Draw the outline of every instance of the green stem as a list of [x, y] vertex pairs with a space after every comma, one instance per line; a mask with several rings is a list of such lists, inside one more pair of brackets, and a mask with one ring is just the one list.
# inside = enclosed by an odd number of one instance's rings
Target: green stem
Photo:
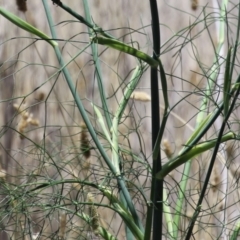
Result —
[[110, 38], [95, 36], [96, 37], [92, 37], [91, 40], [92, 42], [107, 46], [111, 48], [115, 49], [119, 51], [124, 52], [133, 56], [147, 63], [151, 66], [155, 68], [159, 65], [158, 61], [146, 54], [141, 51], [126, 44], [120, 41]]
[[[101, 69], [98, 55], [97, 46], [95, 43], [92, 43], [91, 46], [93, 55], [93, 59], [96, 67], [96, 75], [98, 84], [98, 88], [100, 95], [101, 98], [103, 111], [106, 118], [107, 126], [108, 124], [108, 129], [110, 130], [112, 126], [112, 123], [108, 106], [106, 99], [106, 94], [103, 85], [103, 80], [102, 73]], [[92, 26], [92, 21], [89, 8], [88, 2], [87, 0], [83, 0], [85, 13], [87, 22], [91, 24]], [[90, 37], [91, 37], [93, 33], [92, 31], [92, 27], [88, 26], [88, 32]]]
[[[198, 128], [201, 124], [205, 116], [207, 107], [208, 106], [209, 98], [211, 95], [212, 89], [215, 82], [214, 80], [217, 78], [218, 71], [216, 70], [219, 69], [219, 63], [218, 58], [220, 51], [222, 48], [224, 41], [224, 35], [225, 37], [224, 28], [225, 22], [222, 20], [226, 18], [224, 16], [223, 11], [225, 11], [225, 7], [226, 6], [222, 5], [221, 10], [221, 17], [222, 17], [220, 26], [219, 31], [219, 40], [216, 52], [215, 51], [215, 56], [214, 63], [210, 71], [211, 71], [210, 78], [209, 76], [209, 81], [207, 81], [207, 88], [205, 92], [204, 99], [203, 97], [199, 112], [197, 116], [196, 123], [196, 127], [194, 128]], [[173, 231], [173, 235], [175, 239], [177, 238], [178, 234], [178, 230], [180, 222], [180, 217], [181, 215], [184, 196], [185, 193], [191, 167], [192, 161], [189, 161], [185, 164], [180, 185], [180, 189], [178, 194], [179, 196], [177, 200], [176, 207], [174, 215]]]
[[[122, 176], [120, 176], [116, 169], [107, 155], [103, 147], [99, 141], [94, 129], [90, 121], [83, 105], [77, 93], [76, 93], [74, 85], [69, 72], [68, 69], [64, 67], [64, 62], [60, 51], [57, 45], [56, 47], [55, 45], [54, 49], [60, 65], [60, 66], [65, 68], [62, 70], [65, 77], [70, 90], [72, 94], [77, 106], [80, 113], [86, 125], [93, 140], [101, 155], [105, 161], [107, 165], [117, 179], [119, 186], [122, 190], [124, 195], [130, 211], [133, 217], [135, 223], [143, 232], [141, 222], [137, 214], [133, 204], [129, 193], [126, 188], [125, 183]], [[49, 24], [52, 36], [54, 39], [58, 39], [55, 31], [53, 22], [46, 0], [43, 0], [44, 7], [45, 9]]]
[[[206, 151], [209, 150], [214, 147], [219, 139], [217, 138], [212, 140], [201, 143], [200, 143], [195, 146], [189, 151], [169, 161], [163, 165], [162, 169], [156, 176], [157, 178], [162, 179], [169, 173], [173, 170], [200, 154], [201, 154]], [[228, 134], [223, 135], [220, 141], [222, 143], [232, 139], [236, 139], [236, 135], [232, 132], [226, 133]]]

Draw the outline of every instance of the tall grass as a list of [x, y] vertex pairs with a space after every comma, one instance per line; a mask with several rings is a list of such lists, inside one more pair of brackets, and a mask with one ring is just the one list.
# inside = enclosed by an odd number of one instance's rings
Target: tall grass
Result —
[[[49, 30], [48, 34], [29, 23], [26, 2], [17, 1], [18, 9], [24, 13], [25, 20], [0, 6], [1, 18], [5, 18], [20, 29], [29, 33], [28, 37], [22, 37], [17, 31], [14, 37], [27, 45], [1, 63], [1, 86], [11, 89], [1, 99], [1, 111], [10, 114], [3, 122], [1, 132], [1, 143], [3, 155], [0, 172], [1, 191], [1, 239], [190, 239], [237, 239], [239, 230], [238, 191], [238, 160], [239, 120], [238, 99], [240, 88], [240, 77], [238, 73], [238, 54], [240, 23], [240, 3], [230, 3], [226, 0], [212, 6], [202, 5], [197, 1], [191, 1], [192, 15], [186, 27], [174, 32], [166, 39], [167, 26], [162, 24], [161, 11], [162, 5], [153, 0], [149, 4], [151, 22], [137, 30], [128, 26], [115, 26], [115, 31], [95, 22], [91, 7], [87, 0], [82, 1], [82, 16], [79, 9], [72, 9], [66, 2], [52, 1], [54, 6], [49, 5], [50, 1], [42, 0], [42, 5]], [[23, 79], [31, 68], [43, 70], [42, 80], [26, 88]], [[83, 30], [63, 38], [60, 26], [70, 27], [81, 22]], [[205, 59], [201, 51], [204, 44], [196, 41], [203, 35], [212, 54], [212, 60]], [[20, 58], [28, 49], [34, 50], [38, 59], [32, 59], [30, 63]], [[67, 13], [70, 19], [54, 23], [54, 12]], [[44, 49], [50, 46], [48, 50], [55, 59], [54, 65], [46, 58]], [[11, 44], [12, 38], [0, 40], [3, 48]], [[148, 81], [149, 89], [141, 88], [141, 81]], [[145, 38], [145, 46], [137, 39], [136, 34]], [[177, 14], [179, 9], [167, 6]], [[184, 60], [188, 54], [192, 64]], [[7, 79], [11, 79], [11, 86], [7, 87]], [[184, 74], [191, 71], [189, 80]], [[89, 81], [91, 70], [94, 81]], [[43, 44], [40, 52], [37, 44]], [[190, 16], [186, 10], [181, 13]], [[34, 22], [34, 14], [30, 20]]]

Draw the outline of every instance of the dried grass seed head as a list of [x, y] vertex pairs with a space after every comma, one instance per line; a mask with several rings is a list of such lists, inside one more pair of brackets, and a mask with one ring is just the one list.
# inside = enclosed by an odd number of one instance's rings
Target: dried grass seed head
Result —
[[19, 11], [26, 12], [27, 10], [27, 3], [26, 2], [28, 1], [24, 0], [16, 0], [16, 4], [18, 8]]
[[191, 0], [191, 6], [192, 10], [196, 11], [198, 7], [198, 3], [199, 5], [198, 0]]
[[167, 139], [164, 139], [163, 142], [163, 150], [165, 153], [168, 159], [170, 159], [171, 158], [173, 154], [170, 143], [169, 142]]
[[138, 91], [134, 91], [131, 95], [130, 98], [138, 101], [146, 102], [151, 101], [151, 98], [147, 93]]
[[58, 235], [60, 239], [63, 239], [65, 235], [65, 231], [67, 222], [67, 214], [65, 213], [61, 213], [59, 219], [60, 224], [59, 231]]
[[5, 172], [7, 171], [1, 168], [0, 171], [0, 179], [6, 180], [6, 175], [7, 173]]
[[82, 123], [80, 126], [81, 126], [80, 141], [80, 149], [82, 152], [85, 158], [87, 159], [89, 158], [91, 154], [90, 147], [90, 142], [88, 136], [88, 130], [85, 124]]
[[44, 100], [45, 98], [45, 93], [43, 92], [38, 92], [40, 93], [36, 94], [35, 99], [36, 100], [40, 102]]
[[93, 231], [95, 235], [99, 235], [98, 230], [98, 229], [100, 225], [100, 217], [97, 210], [96, 206], [94, 204], [94, 199], [92, 194], [90, 193], [88, 193], [87, 198], [88, 202], [92, 203], [93, 204], [89, 205], [89, 215], [91, 219], [91, 226]]
[[20, 138], [23, 139], [24, 139], [24, 137], [23, 135], [26, 128], [30, 125], [35, 126], [39, 126], [39, 121], [37, 119], [33, 118], [33, 114], [31, 114], [26, 110], [24, 110], [26, 106], [24, 105], [26, 104], [19, 105], [15, 103], [16, 104], [13, 104], [14, 109], [21, 115], [21, 119], [18, 126], [18, 131], [21, 133]]

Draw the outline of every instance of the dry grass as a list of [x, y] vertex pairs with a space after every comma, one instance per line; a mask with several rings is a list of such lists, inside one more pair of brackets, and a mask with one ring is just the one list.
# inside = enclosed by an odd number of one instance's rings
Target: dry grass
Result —
[[[105, 184], [118, 194], [118, 186], [111, 178], [105, 164], [96, 149], [77, 110], [62, 73], [51, 78], [58, 66], [53, 50], [44, 41], [36, 41], [33, 45], [33, 36], [16, 28], [0, 16], [2, 28], [0, 35], [1, 42], [0, 49], [1, 76], [0, 87], [1, 164], [0, 171], [0, 181], [7, 183], [6, 187], [1, 187], [1, 201], [6, 201], [16, 186], [20, 186], [37, 181], [69, 179], [77, 180], [76, 182], [48, 188], [36, 194], [30, 195], [28, 201], [23, 196], [10, 202], [16, 211], [1, 222], [1, 226], [8, 226], [0, 235], [0, 239], [29, 239], [32, 233], [32, 239], [52, 239], [57, 236], [62, 239], [97, 238], [98, 225], [103, 225], [119, 239], [125, 239], [124, 227], [120, 218], [113, 211], [101, 207], [97, 208], [93, 203], [111, 204], [96, 189], [84, 187], [77, 179], [91, 181], [97, 184]], [[194, 45], [198, 50], [198, 58], [203, 66], [210, 66], [214, 54], [211, 42], [206, 31], [195, 37], [205, 24], [201, 23], [195, 26], [189, 33], [193, 41], [176, 54], [177, 48], [163, 54], [162, 59], [168, 77], [169, 97], [171, 107], [180, 102], [173, 111], [178, 117], [170, 115], [164, 136], [167, 140], [163, 142], [162, 154], [165, 162], [177, 153], [192, 132], [187, 125], [195, 126], [195, 118], [200, 102], [199, 95], [193, 94], [186, 97], [189, 93], [205, 87], [206, 81], [194, 57]], [[136, 186], [146, 188], [150, 186], [150, 177], [147, 173], [146, 166], [137, 161], [134, 155], [151, 164], [151, 124], [149, 71], [146, 72], [132, 98], [119, 127], [121, 147], [134, 154], [121, 156], [126, 177], [130, 180], [129, 189], [141, 218], [145, 221], [146, 205]], [[239, 197], [235, 191], [239, 176], [238, 149], [227, 147], [227, 158], [236, 159], [228, 163], [233, 173], [226, 172], [225, 163], [217, 161], [209, 187], [195, 231], [196, 239], [213, 239], [221, 233], [224, 212], [228, 218], [229, 230], [239, 214], [238, 205]], [[118, 37], [124, 36], [124, 42], [133, 42], [133, 46], [141, 46], [143, 51], [151, 54], [151, 33], [148, 1], [117, 1], [114, 5], [111, 0], [91, 2], [91, 11], [94, 22]], [[129, 79], [129, 74], [134, 68], [137, 62], [131, 57], [112, 50], [99, 47], [99, 53], [103, 51], [100, 58], [103, 71], [104, 87], [107, 94], [110, 109], [113, 114], [122, 96], [123, 89]], [[102, 136], [102, 131], [97, 122], [90, 101], [99, 106], [100, 101], [94, 66], [91, 60], [90, 48], [68, 66], [75, 85], [100, 139], [106, 148], [106, 152], [110, 154], [109, 146]], [[163, 44], [172, 35], [171, 28], [174, 33], [187, 26], [194, 21], [195, 10], [204, 5], [208, 1], [181, 1], [159, 1], [161, 23], [169, 27], [161, 26], [161, 39]], [[59, 41], [64, 57], [68, 60], [89, 41], [86, 26], [77, 22], [62, 22], [74, 19], [57, 6], [50, 4], [56, 27], [59, 39], [72, 40], [76, 42]], [[186, 217], [182, 219], [181, 230], [186, 227], [195, 207], [206, 171], [210, 152], [193, 161], [185, 207]], [[49, 33], [41, 1], [8, 1], [0, 0], [0, 4], [37, 27]], [[182, 166], [167, 178], [166, 187], [169, 191], [169, 202], [175, 203], [178, 196], [176, 194], [182, 170]], [[40, 206], [47, 204], [69, 204], [73, 214], [68, 214], [60, 209], [51, 210]], [[68, 1], [69, 6], [84, 15], [82, 4], [78, 1]], [[90, 214], [91, 220], [88, 224], [74, 214], [74, 212]], [[81, 205], [75, 206], [73, 201], [92, 202], [90, 206]], [[226, 179], [229, 175], [231, 180], [225, 195]], [[216, 43], [214, 26], [210, 26], [213, 39]], [[176, 41], [179, 46], [185, 40], [180, 38]], [[0, 215], [6, 213], [1, 204]], [[20, 208], [26, 207], [27, 216]], [[228, 202], [222, 203], [228, 194]], [[170, 43], [162, 48], [165, 52]], [[33, 201], [38, 206], [30, 207]], [[130, 31], [139, 28], [139, 32]], [[42, 238], [37, 238], [38, 234], [42, 234]], [[185, 101], [178, 102], [185, 96]], [[205, 11], [212, 11], [210, 7]], [[183, 10], [178, 12], [175, 8]], [[181, 81], [178, 76], [186, 81]], [[163, 100], [161, 95], [161, 105]], [[132, 130], [137, 129], [137, 133]]]

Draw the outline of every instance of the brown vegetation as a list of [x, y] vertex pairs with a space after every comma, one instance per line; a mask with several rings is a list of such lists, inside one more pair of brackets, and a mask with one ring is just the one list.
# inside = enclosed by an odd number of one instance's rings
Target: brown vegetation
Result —
[[[7, 216], [1, 223], [0, 239], [31, 239], [28, 234], [32, 233], [32, 239], [42, 233], [42, 239], [54, 239], [55, 235], [63, 239], [84, 239], [91, 236], [94, 240], [98, 236], [98, 227], [104, 225], [117, 239], [125, 239], [124, 226], [119, 216], [110, 209], [96, 206], [96, 203], [112, 205], [97, 189], [81, 185], [80, 180], [90, 181], [96, 184], [105, 184], [117, 195], [119, 191], [116, 181], [111, 179], [111, 175], [98, 152], [77, 109], [62, 73], [57, 71], [59, 66], [51, 46], [18, 28], [1, 16], [0, 43], [0, 104], [1, 148], [0, 181], [8, 184], [0, 187], [1, 202], [7, 202], [9, 206], [0, 204], [0, 214]], [[183, 1], [159, 1], [159, 8], [161, 19], [162, 62], [168, 75], [168, 81], [170, 105], [178, 104], [170, 115], [164, 136], [166, 140], [161, 144], [163, 161], [167, 161], [180, 150], [192, 132], [191, 127], [195, 126], [195, 118], [198, 111], [200, 102], [198, 94], [188, 94], [195, 91], [201, 95], [200, 89], [206, 86], [206, 79], [195, 58], [204, 66], [211, 66], [214, 55], [212, 41], [217, 43], [215, 25], [209, 27], [213, 39], [209, 38], [207, 31], [200, 32], [204, 26], [203, 22], [186, 31], [183, 37], [174, 39], [177, 46], [181, 46], [187, 37], [193, 40], [182, 49], [178, 47], [170, 49], [171, 42], [164, 44], [172, 35], [195, 21], [193, 10], [205, 5], [208, 1], [192, 1], [190, 6]], [[119, 127], [119, 141], [126, 154], [122, 154], [122, 167], [129, 182], [128, 187], [141, 219], [146, 222], [146, 203], [138, 189], [145, 189], [148, 197], [151, 177], [146, 166], [148, 161], [151, 165], [151, 138], [150, 83], [148, 70], [142, 78], [137, 90], [132, 96], [128, 107], [124, 114]], [[239, 165], [234, 156], [238, 155], [238, 149], [227, 147], [227, 156], [220, 152], [216, 163], [208, 193], [205, 199], [194, 233], [196, 239], [213, 239], [221, 234], [224, 213], [229, 217], [228, 228], [231, 229], [235, 218], [240, 214], [233, 206], [238, 206], [239, 196], [234, 184], [239, 176]], [[116, 1], [113, 5], [111, 0], [91, 1], [91, 12], [94, 22], [117, 37], [151, 54], [151, 33], [148, 1]], [[109, 145], [96, 119], [91, 102], [101, 108], [95, 69], [90, 48], [69, 64], [68, 68], [73, 78], [76, 90], [84, 104], [98, 135], [108, 154], [110, 154]], [[131, 56], [98, 46], [103, 73], [104, 87], [108, 100], [109, 108], [113, 114], [119, 103], [130, 74], [136, 65], [136, 60]], [[71, 22], [74, 18], [55, 5], [49, 4], [53, 15], [60, 46], [64, 57], [67, 62], [90, 41], [87, 32], [87, 27], [79, 22]], [[180, 233], [188, 223], [196, 204], [211, 154], [207, 153], [193, 160], [186, 202]], [[0, 0], [2, 6], [50, 35], [49, 30], [41, 1], [8, 1]], [[37, 182], [70, 179], [72, 182], [50, 187], [26, 197], [29, 202], [25, 203], [26, 199], [20, 192], [36, 187], [28, 184]], [[176, 194], [183, 167], [179, 167], [175, 173], [168, 176], [165, 186], [169, 191], [169, 202], [174, 205], [178, 197]], [[81, 1], [64, 1], [72, 8], [84, 16], [84, 9]], [[66, 204], [72, 212], [67, 214], [63, 209], [48, 209], [48, 205]], [[19, 197], [8, 200], [15, 188], [19, 186]], [[88, 214], [91, 218], [88, 223], [76, 214]], [[15, 210], [11, 216], [4, 211], [8, 207]], [[226, 188], [226, 179], [231, 179], [229, 188]], [[76, 201], [89, 204], [73, 205]], [[229, 202], [222, 204], [227, 194]], [[161, 95], [159, 108], [164, 101]], [[227, 172], [226, 161], [231, 170]], [[206, 12], [212, 11], [209, 4]], [[228, 158], [232, 158], [232, 162], [228, 162]]]

